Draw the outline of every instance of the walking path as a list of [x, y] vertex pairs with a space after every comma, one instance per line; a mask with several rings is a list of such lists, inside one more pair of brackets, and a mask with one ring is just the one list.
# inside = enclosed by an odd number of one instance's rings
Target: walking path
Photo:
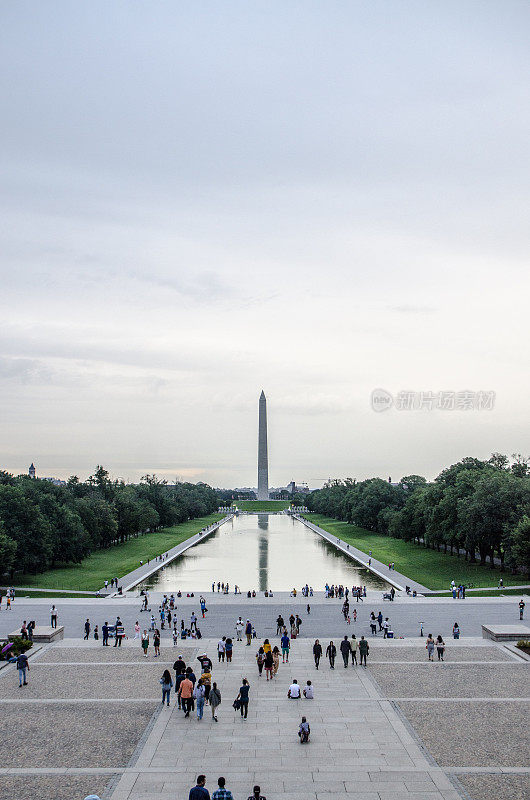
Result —
[[[291, 650], [290, 664], [281, 664], [277, 679], [271, 682], [258, 677], [255, 662], [255, 646], [235, 648], [233, 665], [214, 664], [213, 676], [221, 691], [222, 703], [218, 711], [219, 723], [212, 722], [210, 709], [206, 706], [203, 720], [198, 723], [193, 713], [187, 720], [176, 706], [162, 708], [133, 767], [122, 774], [111, 796], [111, 800], [169, 800], [186, 796], [198, 773], [207, 774], [207, 787], [212, 791], [220, 774], [227, 778], [227, 786], [237, 799], [247, 797], [257, 782], [269, 799], [281, 796], [282, 800], [327, 800], [347, 793], [365, 800], [418, 800], [420, 791], [422, 800], [459, 800], [460, 795], [447, 774], [431, 762], [392, 706], [391, 699], [383, 698], [365, 669], [359, 667], [346, 671], [338, 662], [334, 672], [325, 663], [318, 673], [312, 663], [312, 642], [298, 640]], [[248, 676], [251, 687], [248, 719], [244, 721], [231, 705], [238, 691], [242, 676]], [[310, 675], [315, 687], [315, 700], [289, 701], [286, 690], [295, 677], [303, 686]], [[296, 732], [303, 713], [311, 724], [311, 743], [306, 747], [300, 745]], [[210, 653], [215, 641], [204, 647]]]
[[426, 587], [395, 570], [390, 570], [388, 566], [372, 557], [370, 566], [368, 562], [370, 557], [366, 553], [343, 541], [313, 523], [298, 515], [293, 515], [296, 519], [321, 536], [343, 553], [359, 563], [368, 570], [382, 578], [399, 590], [404, 591], [406, 586], [410, 587], [411, 591], [415, 590], [419, 593], [429, 592], [430, 590]]
[[[123, 592], [130, 590], [139, 583], [159, 571], [162, 566], [166, 566], [172, 561], [188, 549], [217, 531], [219, 527], [232, 518], [235, 514], [229, 514], [220, 520], [205, 528], [204, 532], [195, 534], [178, 545], [167, 551], [167, 557], [162, 561], [151, 560], [122, 577], [119, 582]], [[104, 586], [100, 591], [105, 592]], [[113, 596], [118, 596], [115, 592]]]
[[[6, 717], [18, 720], [16, 726], [5, 726], [0, 741], [0, 797], [16, 796], [18, 800], [71, 800], [95, 791], [105, 800], [183, 800], [200, 772], [207, 775], [207, 787], [212, 793], [221, 774], [236, 800], [246, 800], [256, 782], [268, 800], [334, 800], [339, 796], [362, 800], [506, 800], [527, 796], [530, 772], [525, 754], [528, 750], [528, 663], [509, 647], [473, 636], [456, 641], [447, 637], [446, 661], [428, 662], [424, 639], [387, 640], [371, 637], [368, 667], [343, 667], [340, 651], [333, 671], [324, 657], [317, 672], [311, 655], [315, 633], [325, 648], [329, 639], [329, 619], [316, 616], [313, 634], [292, 641], [289, 664], [281, 664], [275, 681], [259, 678], [254, 654], [266, 634], [275, 645], [278, 637], [262, 630], [250, 647], [234, 640], [233, 663], [218, 663], [215, 655], [220, 634], [229, 634], [239, 611], [253, 620], [269, 618], [272, 610], [265, 599], [230, 607], [230, 615], [221, 616], [225, 598], [209, 597], [217, 637], [181, 642], [175, 648], [164, 638], [160, 658], [143, 657], [138, 640], [128, 639], [119, 650], [79, 638], [39, 646], [30, 657], [29, 685], [19, 690], [17, 672], [11, 664], [0, 671], [0, 703]], [[214, 662], [212, 673], [223, 697], [216, 724], [207, 706], [201, 723], [193, 714], [186, 720], [171, 696], [171, 707], [161, 706], [159, 678], [181, 653], [186, 663], [198, 666], [197, 655], [206, 651]], [[251, 684], [249, 714], [246, 722], [231, 706], [244, 676]], [[303, 688], [308, 679], [314, 683], [315, 700], [290, 701], [286, 692], [295, 677]], [[311, 743], [301, 747], [296, 732], [303, 713], [311, 725]], [[452, 604], [438, 601], [449, 622]], [[83, 613], [77, 599], [71, 605], [78, 610], [80, 629]], [[472, 607], [490, 609], [489, 599]], [[403, 611], [410, 606], [408, 598], [402, 598]], [[341, 636], [334, 638], [338, 650]]]

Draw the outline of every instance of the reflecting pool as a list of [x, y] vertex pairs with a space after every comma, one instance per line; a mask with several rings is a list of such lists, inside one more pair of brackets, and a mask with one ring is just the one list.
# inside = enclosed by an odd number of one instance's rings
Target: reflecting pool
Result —
[[364, 585], [368, 588], [379, 589], [385, 586], [385, 582], [359, 566], [352, 560], [338, 551], [324, 539], [287, 515], [256, 514], [237, 517], [223, 524], [218, 531], [187, 551], [179, 558], [142, 583], [140, 587], [164, 592], [187, 591], [211, 591], [212, 582], [229, 582], [231, 593], [236, 583], [245, 593], [248, 589], [282, 591], [301, 588], [306, 582], [316, 591], [323, 591], [326, 582], [348, 586]]

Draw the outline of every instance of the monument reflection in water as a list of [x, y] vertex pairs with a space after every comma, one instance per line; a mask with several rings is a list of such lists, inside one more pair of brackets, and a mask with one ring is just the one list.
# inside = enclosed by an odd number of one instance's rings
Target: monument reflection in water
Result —
[[283, 591], [301, 587], [307, 583], [316, 591], [323, 591], [326, 582], [347, 585], [365, 585], [369, 588], [382, 589], [386, 584], [368, 571], [357, 566], [355, 562], [339, 552], [330, 544], [299, 522], [286, 515], [257, 514], [240, 516], [222, 525], [220, 530], [186, 552], [179, 558], [142, 583], [140, 587], [166, 592], [183, 591], [211, 591], [212, 582], [223, 581], [229, 583], [231, 592], [236, 583], [244, 592], [249, 589]]

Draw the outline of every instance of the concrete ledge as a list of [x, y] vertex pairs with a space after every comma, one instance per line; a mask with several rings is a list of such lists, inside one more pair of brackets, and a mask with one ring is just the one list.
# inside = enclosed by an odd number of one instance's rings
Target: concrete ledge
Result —
[[[53, 628], [50, 626], [37, 626], [33, 632], [33, 642], [40, 642], [49, 643], [61, 640], [64, 638], [64, 626], [58, 626], [57, 628]], [[16, 630], [8, 635], [8, 639], [12, 640], [16, 637], [20, 637], [20, 630]]]
[[522, 624], [505, 625], [489, 624], [487, 625], [482, 625], [482, 634], [483, 638], [491, 639], [496, 642], [511, 641], [517, 641], [521, 639], [530, 640], [530, 628]]

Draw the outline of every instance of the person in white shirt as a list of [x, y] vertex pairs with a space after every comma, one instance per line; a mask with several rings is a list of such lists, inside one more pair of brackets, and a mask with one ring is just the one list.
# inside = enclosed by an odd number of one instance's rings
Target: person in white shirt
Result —
[[308, 679], [306, 686], [303, 691], [303, 694], [306, 699], [314, 699], [314, 692], [312, 684], [313, 683], [309, 680]]
[[224, 663], [225, 658], [226, 644], [225, 646], [226, 637], [222, 637], [222, 638], [218, 643], [217, 650], [218, 648], [218, 658], [219, 662], [223, 661]]
[[237, 641], [242, 641], [242, 636], [241, 636], [244, 625], [243, 621], [241, 617], [239, 617], [236, 623], [236, 627]]
[[293, 682], [289, 688], [288, 693], [288, 697], [291, 699], [300, 699], [301, 696], [300, 687], [298, 684], [297, 680], [293, 680]]

